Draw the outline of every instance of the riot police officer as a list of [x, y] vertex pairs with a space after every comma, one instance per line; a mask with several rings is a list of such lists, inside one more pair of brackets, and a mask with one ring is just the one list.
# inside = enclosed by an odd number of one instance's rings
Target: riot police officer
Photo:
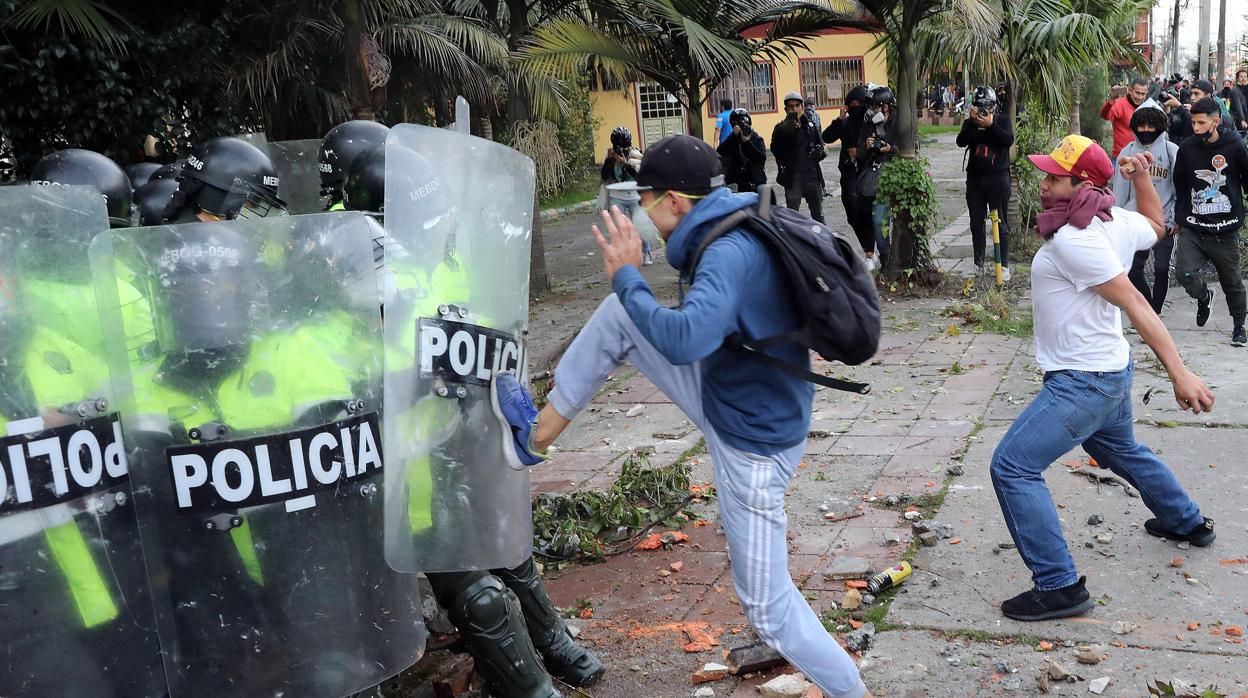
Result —
[[365, 120], [352, 120], [339, 125], [327, 132], [323, 139], [319, 154], [319, 167], [321, 187], [320, 195], [326, 199], [326, 210], [342, 210], [342, 188], [347, 175], [347, 167], [359, 154], [371, 148], [384, 145], [389, 129], [378, 122]]
[[[532, 556], [510, 569], [426, 573], [436, 596], [466, 640], [484, 678], [504, 698], [552, 698], [558, 695], [547, 672], [574, 686], [590, 685], [600, 678], [605, 669], [591, 653], [573, 641], [539, 577]], [[377, 249], [384, 249], [387, 290], [383, 290], [386, 323], [412, 323], [417, 316], [437, 314], [438, 299], [455, 298], [467, 303], [471, 296], [468, 272], [453, 249], [446, 249], [440, 259], [420, 260], [409, 254], [387, 235]], [[390, 171], [404, 173], [403, 191], [422, 192], [418, 211], [422, 229], [433, 237], [450, 225], [454, 210], [430, 164], [420, 155], [406, 148], [389, 149], [404, 160]], [[453, 521], [439, 520], [437, 499], [456, 496], [449, 484], [435, 477], [427, 455], [408, 460], [408, 498], [405, 509], [406, 524], [414, 537], [429, 534], [435, 527], [455, 525]], [[370, 148], [349, 165], [343, 191], [345, 207], [382, 216], [386, 183], [386, 147]], [[458, 419], [456, 402], [434, 399], [405, 406], [410, 434], [420, 434], [421, 447], [430, 450], [440, 447], [437, 434]], [[414, 357], [416, 348], [413, 344], [387, 356]], [[403, 402], [401, 396], [386, 396], [389, 410]], [[415, 342], [415, 333], [403, 332], [400, 336]], [[392, 451], [404, 446], [391, 444]]]
[[[166, 695], [137, 525], [117, 419], [111, 399], [108, 370], [98, 350], [89, 349], [45, 323], [28, 290], [40, 290], [47, 269], [33, 249], [49, 244], [62, 263], [84, 261], [91, 236], [108, 227], [104, 205], [93, 189], [60, 187], [7, 187], [0, 190], [0, 493], [0, 583], [5, 599], [0, 605], [1, 696], [86, 695], [108, 697]], [[78, 321], [96, 326], [80, 334], [99, 336], [99, 317], [84, 315]], [[57, 473], [53, 464], [67, 462], [72, 466]]]
[[239, 217], [258, 218], [285, 213], [284, 204], [278, 196], [279, 177], [269, 157], [253, 145], [232, 137], [217, 137], [196, 145], [189, 153], [177, 179], [178, 187], [167, 207], [165, 218], [169, 223], [183, 223], [200, 221], [229, 220]]

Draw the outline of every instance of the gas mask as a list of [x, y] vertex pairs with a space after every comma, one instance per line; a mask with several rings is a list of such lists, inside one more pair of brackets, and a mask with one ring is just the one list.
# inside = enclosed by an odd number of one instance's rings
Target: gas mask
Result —
[[887, 115], [882, 111], [876, 110], [871, 115], [871, 122], [877, 125], [882, 124], [887, 120]]

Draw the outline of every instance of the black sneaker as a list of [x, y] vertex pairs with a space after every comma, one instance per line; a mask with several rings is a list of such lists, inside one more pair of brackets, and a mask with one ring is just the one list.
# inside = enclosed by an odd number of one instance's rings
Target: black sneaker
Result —
[[1237, 347], [1243, 347], [1248, 344], [1248, 334], [1245, 333], [1245, 328], [1241, 325], [1236, 325], [1233, 331], [1231, 341], [1231, 345]]
[[1196, 318], [1196, 323], [1198, 327], [1202, 327], [1206, 324], [1210, 314], [1210, 307], [1216, 293], [1212, 287], [1207, 287], [1206, 296], [1198, 302], [1198, 308]]
[[1203, 523], [1185, 533], [1180, 533], [1166, 530], [1161, 527], [1158, 519], [1154, 518], [1148, 519], [1145, 523], [1145, 529], [1151, 535], [1175, 541], [1188, 542], [1193, 546], [1202, 547], [1210, 545], [1217, 538], [1214, 529], [1214, 521], [1207, 517], [1203, 517]]
[[1092, 609], [1095, 605], [1085, 587], [1086, 577], [1080, 577], [1076, 584], [1063, 588], [1049, 591], [1030, 590], [1001, 603], [1002, 614], [1015, 620], [1028, 621], [1036, 621], [1083, 615]]

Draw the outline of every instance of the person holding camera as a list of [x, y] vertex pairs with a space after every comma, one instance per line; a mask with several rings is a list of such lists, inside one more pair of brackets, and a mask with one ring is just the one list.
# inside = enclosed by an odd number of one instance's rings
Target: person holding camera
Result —
[[822, 139], [826, 145], [841, 140], [841, 146], [838, 167], [840, 175], [841, 198], [849, 224], [853, 229], [863, 250], [874, 249], [874, 233], [872, 229], [869, 209], [864, 212], [859, 209], [855, 189], [858, 173], [857, 161], [859, 136], [863, 127], [868, 93], [866, 85], [859, 85], [850, 90], [837, 118], [822, 132]]
[[826, 157], [826, 151], [816, 124], [804, 111], [805, 100], [798, 92], [790, 92], [784, 96], [785, 119], [774, 127], [771, 142], [771, 149], [776, 159], [778, 168], [777, 182], [785, 188], [786, 207], [798, 211], [802, 200], [806, 200], [811, 218], [823, 224], [822, 200], [824, 193], [824, 177], [819, 163]]
[[999, 104], [996, 92], [990, 87], [982, 84], [974, 89], [970, 114], [963, 124], [956, 141], [958, 146], [968, 149], [966, 191], [966, 200], [969, 208], [975, 266], [983, 273], [987, 253], [986, 220], [989, 211], [996, 210], [1000, 215], [1000, 248], [1003, 280], [1009, 281], [1008, 250], [1009, 233], [1006, 216], [1011, 189], [1009, 150], [1014, 141], [1014, 135], [1007, 120], [997, 118]]
[[[640, 198], [635, 190], [615, 190], [605, 186], [611, 184], [636, 181], [638, 170], [643, 154], [633, 147], [631, 131], [623, 126], [614, 128], [610, 136], [612, 147], [607, 151], [601, 173], [601, 178], [603, 185], [599, 200], [599, 209], [605, 211], [615, 206], [627, 215], [631, 216], [639, 205]], [[643, 265], [649, 266], [653, 264], [651, 249], [649, 243], [643, 239]]]
[[1137, 107], [1147, 99], [1149, 90], [1150, 82], [1147, 78], [1137, 77], [1131, 81], [1129, 88], [1125, 89], [1119, 85], [1114, 86], [1100, 110], [1101, 118], [1111, 123], [1113, 128], [1113, 146], [1111, 157], [1116, 158], [1123, 148], [1134, 139], [1129, 124], [1131, 116]]
[[761, 186], [767, 183], [767, 178], [764, 168], [766, 160], [766, 146], [761, 136], [752, 129], [752, 119], [747, 109], [739, 108], [734, 110], [730, 116], [731, 134], [717, 149], [723, 165], [726, 185], [735, 185], [738, 192], [755, 192]]
[[880, 173], [884, 165], [895, 157], [897, 136], [896, 99], [893, 91], [888, 86], [876, 86], [869, 92], [863, 126], [860, 131], [857, 152], [858, 178], [855, 184], [856, 207], [865, 215], [869, 212], [874, 237], [872, 249], [864, 247], [867, 268], [873, 270], [879, 266], [887, 262], [888, 241], [885, 237], [884, 222], [887, 218], [888, 210], [886, 204], [876, 203], [876, 190]]

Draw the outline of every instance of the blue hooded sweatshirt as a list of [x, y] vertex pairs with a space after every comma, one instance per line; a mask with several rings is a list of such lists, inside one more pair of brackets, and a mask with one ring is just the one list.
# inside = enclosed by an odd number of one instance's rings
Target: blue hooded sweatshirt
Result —
[[[750, 341], [797, 330], [801, 324], [787, 279], [762, 242], [746, 231], [736, 230], [713, 242], [704, 253], [690, 287], [679, 308], [667, 308], [659, 304], [639, 270], [631, 265], [619, 269], [613, 279], [613, 288], [630, 317], [650, 343], [675, 366], [701, 361], [704, 415], [719, 436], [731, 447], [757, 455], [773, 455], [801, 443], [807, 436], [815, 386], [723, 346], [724, 339], [735, 333]], [[757, 193], [736, 194], [719, 188], [696, 205], [671, 234], [666, 247], [668, 262], [686, 278], [696, 249], [720, 219], [738, 210], [757, 206]], [[792, 342], [767, 349], [768, 354], [808, 370], [810, 363], [809, 349]]]

